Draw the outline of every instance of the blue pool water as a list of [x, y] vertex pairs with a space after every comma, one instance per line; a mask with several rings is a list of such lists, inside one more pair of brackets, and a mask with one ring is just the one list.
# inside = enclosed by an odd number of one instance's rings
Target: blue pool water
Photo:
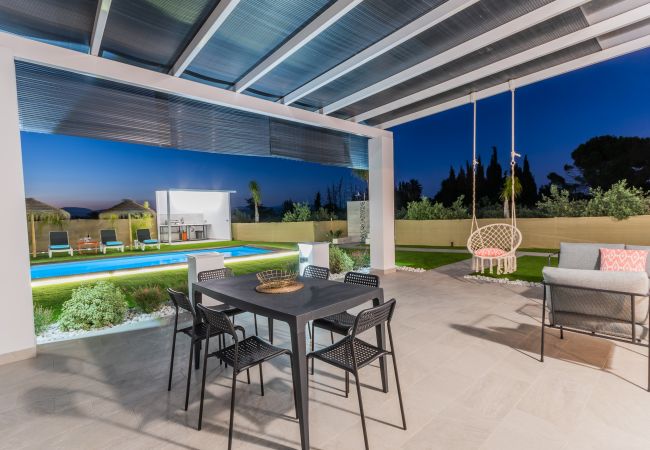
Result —
[[183, 263], [187, 262], [187, 256], [206, 253], [223, 253], [225, 258], [266, 254], [272, 251], [259, 248], [244, 246], [235, 246], [216, 249], [195, 250], [153, 254], [138, 256], [129, 256], [70, 262], [35, 265], [31, 267], [31, 279], [36, 279], [113, 271]]

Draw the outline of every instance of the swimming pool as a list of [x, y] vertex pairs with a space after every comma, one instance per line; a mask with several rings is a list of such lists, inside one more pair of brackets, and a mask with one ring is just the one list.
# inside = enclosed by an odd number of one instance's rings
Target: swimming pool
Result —
[[246, 246], [236, 246], [211, 249], [162, 253], [137, 256], [131, 256], [104, 258], [92, 260], [45, 264], [31, 266], [31, 276], [32, 280], [45, 278], [76, 275], [91, 273], [107, 272], [119, 270], [141, 268], [183, 263], [187, 262], [188, 255], [211, 253], [222, 253], [227, 258], [266, 254], [272, 252], [269, 250]]

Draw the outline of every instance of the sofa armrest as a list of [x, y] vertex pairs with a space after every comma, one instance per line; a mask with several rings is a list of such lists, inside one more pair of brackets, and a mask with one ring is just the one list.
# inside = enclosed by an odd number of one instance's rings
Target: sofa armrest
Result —
[[596, 270], [569, 269], [565, 268], [549, 267], [544, 267], [543, 272], [543, 284], [547, 286], [552, 286], [581, 289], [612, 293], [639, 296], [645, 297], [649, 295], [650, 287], [650, 281], [646, 272], [612, 272]]

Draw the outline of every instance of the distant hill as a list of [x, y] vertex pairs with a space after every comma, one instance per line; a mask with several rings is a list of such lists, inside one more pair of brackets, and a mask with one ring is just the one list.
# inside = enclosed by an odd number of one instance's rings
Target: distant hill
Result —
[[98, 213], [95, 211], [87, 208], [77, 207], [63, 207], [62, 209], [70, 213], [72, 219], [87, 219], [96, 218]]

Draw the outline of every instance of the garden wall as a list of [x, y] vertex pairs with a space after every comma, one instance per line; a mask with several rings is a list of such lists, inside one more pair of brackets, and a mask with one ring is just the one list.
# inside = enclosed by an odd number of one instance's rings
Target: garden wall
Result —
[[[103, 220], [97, 219], [72, 219], [74, 220], [63, 221], [60, 225], [54, 224], [43, 223], [36, 221], [35, 228], [37, 243], [36, 247], [38, 252], [47, 252], [49, 244], [49, 231], [68, 231], [70, 243], [76, 250], [78, 240], [89, 235], [95, 240], [99, 240], [99, 231], [102, 229], [108, 229], [115, 228], [117, 232], [117, 238], [127, 245], [129, 244], [129, 232], [128, 219]], [[149, 220], [150, 224], [149, 228], [154, 239], [157, 235], [157, 231], [155, 225], [155, 221]], [[31, 224], [27, 223], [30, 242], [30, 252], [31, 250]], [[141, 221], [146, 219], [132, 219], [133, 224], [141, 225]]]
[[[634, 216], [628, 219], [620, 221], [607, 217], [579, 217], [573, 218], [567, 217], [536, 219], [518, 219], [518, 227], [521, 231], [523, 236], [522, 247], [535, 248], [559, 248], [559, 242], [599, 242], [622, 243], [640, 245], [650, 245], [650, 215]], [[471, 227], [471, 220], [429, 220], [425, 221], [405, 220], [396, 220], [396, 245], [452, 246], [465, 247]], [[479, 219], [480, 226], [504, 221], [496, 219]]]
[[327, 233], [331, 230], [342, 230], [343, 236], [347, 236], [347, 228], [346, 221], [340, 220], [335, 221], [305, 222], [252, 223], [232, 223], [233, 240], [273, 242], [306, 242], [323, 241], [327, 240]]

